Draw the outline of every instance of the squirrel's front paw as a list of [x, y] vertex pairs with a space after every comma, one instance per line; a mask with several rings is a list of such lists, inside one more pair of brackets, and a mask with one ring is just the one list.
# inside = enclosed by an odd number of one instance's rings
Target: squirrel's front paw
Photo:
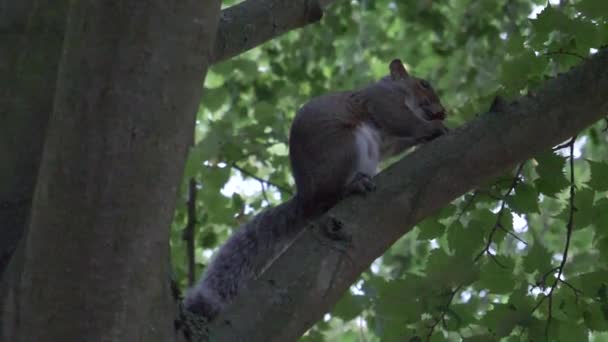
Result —
[[374, 191], [377, 188], [371, 177], [368, 175], [358, 172], [350, 183], [347, 187], [346, 191], [346, 195], [357, 194], [363, 194]]

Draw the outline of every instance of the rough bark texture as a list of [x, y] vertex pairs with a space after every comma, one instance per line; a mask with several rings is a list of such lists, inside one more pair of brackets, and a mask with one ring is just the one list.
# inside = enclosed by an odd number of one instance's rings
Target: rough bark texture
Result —
[[0, 30], [2, 38], [0, 42], [0, 233], [0, 279], [24, 231], [35, 186], [35, 181], [40, 161], [47, 123], [52, 107], [58, 63], [63, 41], [68, 1], [29, 0], [15, 1], [0, 1]]
[[168, 241], [177, 185], [181, 179], [187, 148], [192, 138], [195, 115], [200, 101], [200, 89], [206, 70], [210, 48], [216, 34], [220, 0], [167, 2], [162, 0], [107, 2], [83, 1], [72, 2], [58, 79], [53, 114], [50, 120], [33, 203], [29, 228], [23, 251], [23, 273], [18, 281], [20, 297], [4, 314], [16, 319], [3, 333], [6, 341], [169, 341], [175, 338], [171, 313], [173, 305], [169, 289]]
[[282, 34], [294, 29], [319, 21], [323, 14], [321, 5], [318, 0], [292, 0], [288, 1], [282, 0], [249, 0], [228, 8], [222, 11], [211, 62], [215, 63], [235, 56]]
[[[64, 34], [67, 1], [31, 0], [0, 0], [0, 29], [8, 39], [0, 41], [0, 85], [5, 84], [0, 94], [0, 140], [0, 166], [0, 231], [2, 235], [0, 241], [0, 278], [3, 273], [9, 259], [22, 235], [29, 214], [46, 131], [46, 126], [52, 107], [58, 59]], [[241, 53], [293, 29], [318, 21], [321, 17], [321, 10], [336, 0], [299, 0], [295, 1], [269, 0], [250, 0], [222, 10], [215, 47], [209, 63], [220, 62]]]
[[[365, 198], [353, 197], [342, 202], [310, 229], [303, 232], [293, 244], [260, 278], [248, 285], [252, 290], [236, 298], [229, 310], [215, 320], [208, 330], [212, 341], [237, 341], [246, 336], [248, 341], [294, 341], [327, 312], [365, 269], [401, 236], [411, 230], [416, 223], [459, 196], [524, 160], [574, 135], [608, 113], [608, 50], [603, 50], [581, 66], [556, 79], [548, 81], [536, 96], [519, 98], [499, 113], [489, 113], [419, 149], [376, 177], [377, 191]], [[353, 239], [347, 251], [348, 256], [329, 241], [323, 241], [319, 230], [329, 215], [343, 224], [343, 232]]]

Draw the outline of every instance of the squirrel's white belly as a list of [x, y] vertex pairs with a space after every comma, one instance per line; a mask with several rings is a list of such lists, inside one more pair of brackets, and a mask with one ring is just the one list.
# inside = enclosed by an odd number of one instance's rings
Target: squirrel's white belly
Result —
[[358, 126], [355, 132], [357, 153], [358, 158], [357, 165], [357, 172], [370, 176], [374, 176], [377, 172], [378, 166], [380, 159], [381, 136], [377, 129], [369, 124], [365, 123], [359, 126]]

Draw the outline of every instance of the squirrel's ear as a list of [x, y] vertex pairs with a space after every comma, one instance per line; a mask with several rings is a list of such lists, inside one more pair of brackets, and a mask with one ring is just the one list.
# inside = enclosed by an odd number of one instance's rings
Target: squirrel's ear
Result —
[[394, 80], [403, 79], [408, 77], [408, 74], [403, 64], [400, 59], [394, 59], [390, 64], [389, 66], [391, 78]]

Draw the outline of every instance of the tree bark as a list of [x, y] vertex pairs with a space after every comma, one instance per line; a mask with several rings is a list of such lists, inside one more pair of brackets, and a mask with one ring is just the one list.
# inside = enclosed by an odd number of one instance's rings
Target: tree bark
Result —
[[[5, 75], [0, 82], [6, 81], [0, 100], [0, 111], [7, 113], [0, 116], [0, 139], [4, 136], [6, 140], [0, 140], [0, 164], [4, 166], [0, 171], [0, 231], [2, 235], [0, 241], [0, 279], [23, 233], [29, 213], [42, 152], [42, 147], [46, 133], [46, 126], [52, 107], [58, 60], [64, 34], [66, 10], [68, 1], [30, 0], [11, 1], [3, 0], [0, 4], [0, 29], [8, 34], [9, 38], [0, 42], [0, 46], [6, 53], [6, 64], [0, 64], [0, 75]], [[222, 10], [214, 49], [209, 64], [217, 63], [239, 54], [291, 30], [316, 22], [321, 18], [322, 10], [336, 0], [296, 0], [292, 1], [276, 0], [249, 0]]]
[[321, 5], [320, 0], [249, 0], [228, 8], [222, 11], [215, 45], [211, 59], [213, 64], [233, 57], [291, 30], [319, 21], [323, 13], [323, 8], [333, 1], [327, 1]]
[[11, 1], [0, 1], [0, 30], [3, 38], [0, 43], [0, 122], [0, 279], [17, 244], [21, 238], [25, 227], [35, 187], [35, 181], [40, 161], [47, 123], [52, 107], [58, 63], [63, 41], [68, 2], [63, 0], [50, 1], [46, 0], [33, 0]]
[[220, 5], [220, 0], [190, 0], [171, 3], [159, 0], [118, 2], [72, 1], [54, 103], [31, 212], [31, 221], [23, 250], [24, 262], [18, 290], [21, 294], [5, 316], [15, 318], [3, 333], [8, 341], [167, 341], [175, 338], [171, 312], [174, 305], [169, 290], [168, 240], [177, 187], [181, 179], [188, 146], [192, 139], [194, 120], [200, 99], [200, 88], [206, 72], [211, 47], [216, 34]]
[[[498, 175], [516, 164], [573, 136], [608, 113], [608, 49], [604, 49], [578, 67], [566, 74], [547, 82], [537, 95], [521, 97], [498, 112], [487, 113], [458, 129], [422, 147], [376, 177], [377, 191], [365, 197], [352, 197], [340, 203], [323, 218], [302, 233], [291, 246], [256, 280], [246, 285], [249, 291], [240, 295], [229, 308], [208, 327], [211, 340], [224, 341], [235, 341], [247, 336], [247, 341], [293, 341], [299, 337], [328, 311], [364, 270], [400, 237], [412, 229], [415, 224], [464, 193]], [[320, 238], [323, 225], [330, 221], [329, 216], [342, 225], [342, 232], [352, 240], [346, 251], [328, 240]]]

